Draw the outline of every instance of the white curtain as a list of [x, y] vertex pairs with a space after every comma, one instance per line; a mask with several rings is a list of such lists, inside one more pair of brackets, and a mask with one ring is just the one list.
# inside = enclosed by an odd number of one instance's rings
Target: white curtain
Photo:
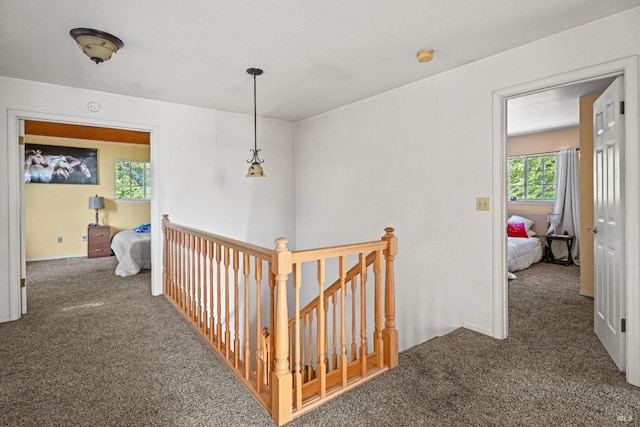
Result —
[[[579, 154], [577, 149], [573, 148], [558, 151], [557, 162], [557, 177], [556, 196], [553, 213], [561, 215], [560, 223], [557, 227], [557, 234], [567, 234], [575, 236], [572, 248], [572, 256], [575, 263], [579, 265], [579, 245], [580, 239], [579, 216]], [[565, 258], [567, 255], [567, 245], [563, 242], [557, 241], [553, 241], [552, 248], [554, 255], [558, 258]]]

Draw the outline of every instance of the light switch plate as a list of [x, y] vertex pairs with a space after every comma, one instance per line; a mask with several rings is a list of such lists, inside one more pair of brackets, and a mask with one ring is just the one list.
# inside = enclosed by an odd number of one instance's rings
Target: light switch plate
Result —
[[490, 209], [490, 198], [488, 197], [477, 197], [476, 200], [476, 210], [481, 211], [489, 211]]

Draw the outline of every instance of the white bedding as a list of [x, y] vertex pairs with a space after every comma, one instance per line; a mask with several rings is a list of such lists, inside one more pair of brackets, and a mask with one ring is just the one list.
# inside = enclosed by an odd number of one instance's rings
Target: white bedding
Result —
[[542, 256], [542, 248], [540, 239], [534, 237], [526, 238], [508, 237], [508, 247], [507, 268], [508, 272], [512, 272], [528, 268], [532, 264], [541, 260]]
[[139, 233], [133, 230], [124, 230], [114, 235], [111, 244], [112, 249], [119, 262], [115, 271], [116, 275], [124, 277], [137, 274], [142, 269], [151, 269], [151, 232]]

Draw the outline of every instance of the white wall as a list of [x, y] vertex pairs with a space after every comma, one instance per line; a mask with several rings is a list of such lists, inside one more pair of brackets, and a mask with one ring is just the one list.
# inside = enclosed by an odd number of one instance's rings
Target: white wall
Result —
[[[294, 125], [288, 122], [263, 119], [258, 120], [258, 140], [267, 178], [245, 179], [253, 143], [253, 117], [249, 116], [60, 86], [0, 77], [0, 201], [0, 321], [14, 320], [20, 314], [9, 310], [17, 297], [9, 283], [17, 283], [19, 272], [15, 265], [16, 230], [10, 224], [19, 206], [9, 187], [20, 182], [21, 164], [13, 138], [16, 133], [17, 116], [80, 123], [92, 123], [108, 126], [152, 130], [151, 156], [153, 171], [153, 187], [152, 214], [154, 246], [154, 265], [160, 267], [160, 215], [168, 212], [172, 221], [272, 248], [277, 237], [283, 236], [295, 243], [294, 204]], [[100, 102], [101, 110], [96, 114], [90, 113], [86, 107], [89, 101]], [[153, 278], [156, 294], [161, 281], [161, 268], [154, 268]]]
[[370, 240], [380, 237], [385, 226], [394, 226], [399, 240], [399, 253], [396, 259], [396, 321], [402, 350], [461, 326], [493, 335], [493, 287], [494, 281], [493, 268], [494, 256], [502, 250], [493, 246], [493, 215], [504, 201], [492, 199], [492, 212], [475, 211], [475, 197], [493, 195], [493, 167], [492, 98], [495, 91], [640, 53], [640, 7], [610, 17], [364, 100], [300, 122], [296, 126], [296, 216], [298, 247], [304, 247]]

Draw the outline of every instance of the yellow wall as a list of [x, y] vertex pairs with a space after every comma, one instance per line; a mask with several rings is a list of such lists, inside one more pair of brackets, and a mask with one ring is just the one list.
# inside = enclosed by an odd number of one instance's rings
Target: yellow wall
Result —
[[[150, 202], [115, 203], [115, 160], [133, 160], [150, 161], [150, 147], [146, 145], [117, 143], [26, 135], [25, 143], [79, 147], [98, 149], [98, 185], [61, 184], [25, 184], [25, 221], [26, 255], [27, 260], [78, 256], [87, 256], [87, 242], [82, 240], [87, 234], [87, 226], [95, 221], [95, 210], [88, 209], [88, 198], [97, 194], [105, 198], [105, 209], [99, 210], [99, 221], [101, 225], [110, 225], [112, 237], [117, 231], [133, 228], [143, 223], [150, 222]], [[57, 243], [58, 235], [63, 238], [63, 243]]]
[[[562, 149], [574, 147], [579, 149], [580, 145], [580, 138], [579, 127], [561, 130], [537, 133], [533, 134], [510, 137], [507, 140], [507, 152], [508, 156], [545, 153], [558, 151]], [[528, 202], [508, 201], [507, 206], [507, 212], [529, 213], [552, 213], [554, 202]]]

